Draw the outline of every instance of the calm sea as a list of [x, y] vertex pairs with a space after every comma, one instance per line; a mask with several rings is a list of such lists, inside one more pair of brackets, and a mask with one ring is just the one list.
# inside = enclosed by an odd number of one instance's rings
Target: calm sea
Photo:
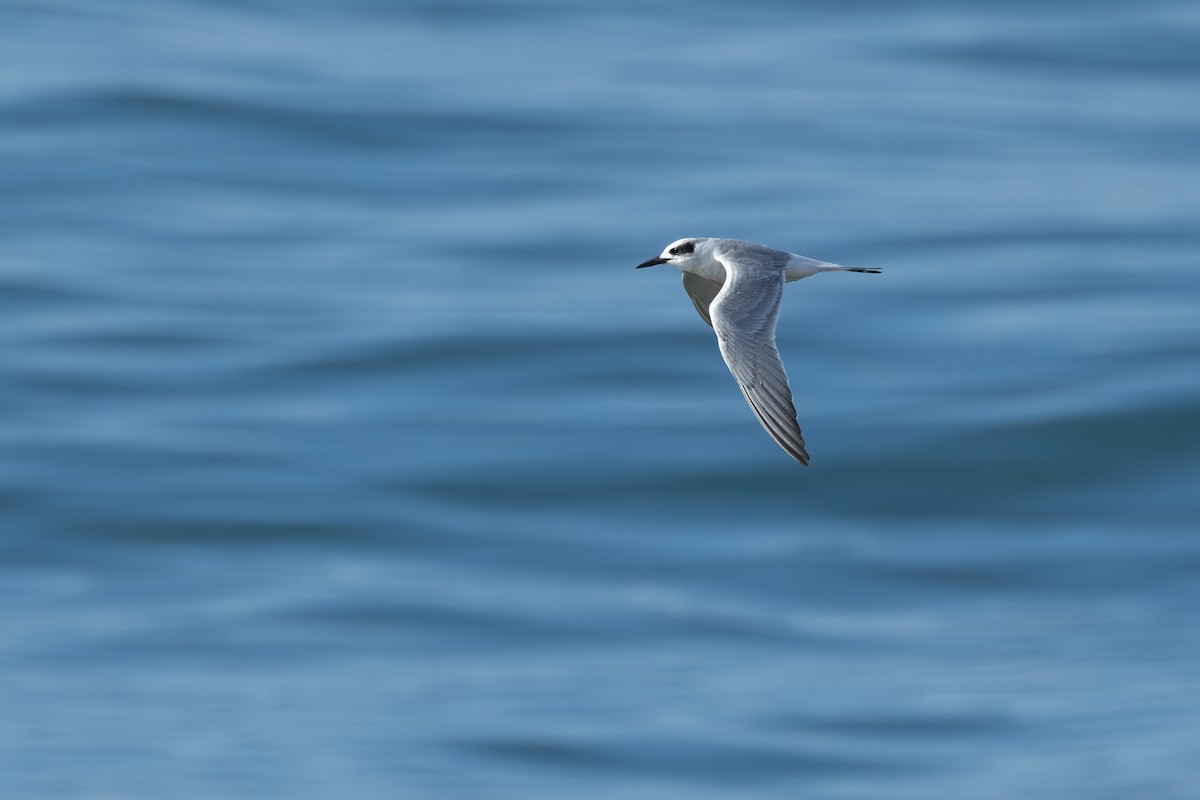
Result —
[[[264, 798], [428, 800], [826, 798], [847, 800], [1196, 798], [1200, 777], [1200, 7], [1195, 2], [743, 2], [499, 0], [8, 1], [0, 4], [0, 761], [6, 798], [109, 800]], [[788, 287], [778, 337], [814, 463], [806, 470], [788, 459], [755, 423], [673, 270], [631, 268], [688, 234], [747, 238], [822, 259], [883, 268], [883, 275], [823, 275]]]

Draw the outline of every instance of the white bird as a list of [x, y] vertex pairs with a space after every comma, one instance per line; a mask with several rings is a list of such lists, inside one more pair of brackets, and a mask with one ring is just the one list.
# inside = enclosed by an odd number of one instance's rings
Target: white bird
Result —
[[638, 269], [666, 263], [682, 271], [683, 284], [701, 317], [715, 330], [721, 354], [763, 428], [789, 456], [806, 466], [810, 461], [798, 422], [787, 377], [776, 345], [776, 326], [784, 284], [822, 272], [837, 271], [880, 273], [879, 269], [841, 266], [746, 241], [716, 238], [683, 238], [668, 245], [660, 255], [637, 265]]

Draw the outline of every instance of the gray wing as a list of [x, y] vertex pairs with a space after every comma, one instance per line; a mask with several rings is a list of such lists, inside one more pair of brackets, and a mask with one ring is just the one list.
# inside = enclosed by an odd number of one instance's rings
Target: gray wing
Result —
[[713, 280], [688, 272], [682, 272], [683, 285], [694, 304], [696, 309], [707, 324], [713, 325], [709, 310], [712, 302], [722, 289], [724, 283]]
[[741, 268], [726, 263], [726, 280], [724, 289], [709, 308], [721, 353], [761, 425], [789, 456], [807, 466], [809, 458], [797, 419], [787, 378], [775, 341], [775, 330], [785, 279], [783, 269], [767, 268], [763, 269]]

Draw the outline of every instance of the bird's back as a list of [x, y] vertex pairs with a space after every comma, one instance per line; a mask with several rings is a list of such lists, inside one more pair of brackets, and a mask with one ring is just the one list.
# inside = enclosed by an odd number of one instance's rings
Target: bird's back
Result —
[[788, 252], [751, 242], [733, 239], [720, 239], [714, 248], [714, 253], [721, 261], [734, 268], [762, 269], [767, 268], [781, 268], [786, 266], [792, 254]]

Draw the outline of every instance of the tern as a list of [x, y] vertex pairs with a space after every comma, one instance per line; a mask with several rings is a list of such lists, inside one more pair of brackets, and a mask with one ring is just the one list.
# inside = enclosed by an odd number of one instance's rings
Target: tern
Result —
[[806, 466], [810, 460], [798, 422], [789, 384], [776, 344], [776, 328], [784, 284], [823, 272], [841, 271], [878, 274], [880, 269], [840, 266], [751, 242], [719, 238], [683, 238], [669, 244], [660, 255], [637, 265], [638, 269], [667, 263], [682, 272], [683, 285], [703, 320], [714, 329], [721, 354], [762, 427], [789, 456]]

